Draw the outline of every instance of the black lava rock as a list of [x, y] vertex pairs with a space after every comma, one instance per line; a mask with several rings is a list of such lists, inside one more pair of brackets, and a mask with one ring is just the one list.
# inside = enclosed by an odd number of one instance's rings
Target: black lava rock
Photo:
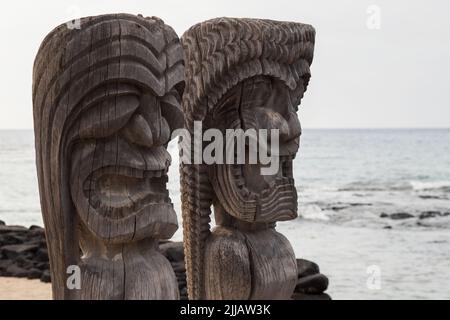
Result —
[[26, 277], [30, 279], [40, 279], [44, 271], [49, 272], [48, 254], [46, 249], [45, 234], [44, 229], [38, 226], [31, 226], [29, 229], [21, 226], [8, 226], [0, 223], [0, 276], [21, 277]]
[[35, 267], [42, 271], [49, 270], [49, 263], [47, 262], [40, 262], [35, 264]]
[[422, 212], [419, 217], [419, 219], [424, 219], [433, 218], [441, 215], [442, 214], [438, 211], [425, 211], [427, 212]]
[[1, 259], [0, 262], [0, 275], [5, 275], [6, 271], [9, 266], [13, 264], [14, 263], [10, 260], [6, 259]]
[[46, 248], [39, 248], [36, 253], [34, 257], [37, 262], [47, 262], [49, 261], [48, 252]]
[[334, 211], [339, 211], [349, 208], [349, 206], [344, 206], [344, 205], [342, 206], [333, 206], [329, 208]]
[[38, 230], [44, 232], [44, 228], [40, 227], [40, 226], [33, 225], [29, 227], [29, 230]]
[[414, 218], [414, 215], [407, 213], [395, 213], [390, 215], [390, 218], [394, 220], [400, 220]]
[[450, 212], [445, 212], [445, 213], [437, 211], [425, 211], [420, 214], [419, 219], [424, 220], [422, 219], [426, 219], [438, 217], [442, 217], [449, 216], [450, 214]]
[[327, 277], [321, 274], [314, 274], [316, 275], [312, 275], [305, 277], [301, 278], [297, 281], [297, 285], [295, 289], [296, 294], [297, 293], [316, 294], [321, 294], [327, 290], [329, 281]]
[[320, 271], [319, 267], [316, 263], [303, 259], [297, 259], [298, 277], [299, 278], [301, 278], [320, 273]]
[[42, 274], [40, 278], [41, 281], [46, 283], [50, 283], [51, 282], [51, 278], [49, 270], [45, 270]]
[[34, 279], [41, 278], [43, 272], [41, 270], [34, 268], [32, 268], [28, 270], [27, 278], [30, 279]]
[[292, 299], [297, 300], [332, 300], [327, 294], [324, 294], [328, 287], [329, 282], [328, 278], [324, 275], [320, 273], [320, 268], [316, 263], [303, 259], [297, 259], [298, 277], [297, 284], [293, 294]]
[[414, 218], [414, 215], [407, 213], [402, 212], [398, 213], [394, 213], [389, 215], [390, 214], [383, 213], [379, 216], [382, 218], [389, 218], [393, 220], [402, 220], [407, 219]]
[[307, 300], [311, 301], [314, 300], [327, 301], [332, 300], [330, 296], [329, 295], [325, 293], [319, 294], [311, 294], [299, 293], [295, 292], [292, 297], [293, 300]]
[[181, 242], [168, 242], [164, 243], [161, 243], [159, 247], [161, 251], [166, 257], [170, 262], [176, 262], [183, 261], [184, 263], [184, 254], [183, 243]]
[[15, 264], [11, 264], [6, 270], [5, 272], [7, 276], [14, 277], [27, 277], [28, 275], [28, 271], [25, 269], [20, 267]]
[[439, 196], [427, 195], [419, 195], [419, 198], [426, 200], [427, 200], [434, 199], [432, 200], [441, 199], [446, 199], [444, 198]]
[[38, 248], [38, 246], [31, 244], [32, 245], [26, 244], [19, 244], [15, 245], [7, 245], [0, 248], [0, 253], [4, 256], [9, 259], [15, 259], [21, 257], [26, 254], [30, 252], [35, 252]]
[[14, 226], [0, 225], [0, 234], [11, 233], [11, 232], [19, 234], [21, 233], [25, 233], [29, 230], [28, 229], [22, 226]]

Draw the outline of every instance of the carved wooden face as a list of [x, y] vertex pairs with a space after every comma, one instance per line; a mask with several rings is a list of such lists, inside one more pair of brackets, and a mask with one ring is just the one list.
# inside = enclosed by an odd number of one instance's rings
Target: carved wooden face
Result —
[[71, 194], [78, 214], [84, 226], [97, 237], [110, 242], [137, 240], [148, 237], [165, 238], [171, 237], [177, 228], [176, 216], [166, 188], [168, 170], [171, 160], [166, 148], [173, 130], [181, 126], [183, 117], [180, 107], [180, 97], [174, 89], [161, 99], [150, 92], [143, 92], [128, 85], [121, 85], [118, 90], [122, 90], [121, 94], [108, 95], [83, 113], [77, 123], [80, 140], [74, 145], [71, 160]]
[[[300, 123], [296, 113], [298, 107], [292, 104], [291, 91], [282, 81], [264, 76], [258, 76], [243, 81], [230, 90], [226, 94], [215, 107], [210, 121], [212, 126], [221, 130], [241, 128], [245, 130], [252, 129], [279, 129], [279, 142], [278, 169], [276, 173], [271, 175], [263, 175], [261, 172], [262, 164], [226, 165], [215, 165], [210, 174], [213, 186], [220, 203], [228, 213], [239, 219], [250, 222], [269, 222], [293, 219], [297, 216], [297, 195], [292, 172], [292, 162], [298, 150], [301, 131]], [[301, 82], [296, 92], [303, 90]]]

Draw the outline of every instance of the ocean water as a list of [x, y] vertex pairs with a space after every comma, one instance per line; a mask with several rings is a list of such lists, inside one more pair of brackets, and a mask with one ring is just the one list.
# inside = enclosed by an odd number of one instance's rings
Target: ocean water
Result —
[[[293, 246], [297, 256], [318, 262], [322, 272], [330, 278], [329, 294], [336, 299], [450, 299], [450, 213], [450, 181], [450, 130], [307, 130], [303, 132], [300, 151], [294, 163], [294, 174], [299, 194], [299, 219], [278, 224], [278, 230], [287, 236]], [[36, 176], [33, 131], [0, 131], [0, 218], [9, 224], [42, 225]], [[173, 141], [169, 146], [173, 158], [169, 176], [169, 190], [181, 223], [177, 147]], [[396, 220], [381, 216], [407, 212], [412, 217]], [[423, 220], [424, 212], [435, 211], [440, 213]], [[173, 238], [181, 241], [182, 234], [180, 229]]]

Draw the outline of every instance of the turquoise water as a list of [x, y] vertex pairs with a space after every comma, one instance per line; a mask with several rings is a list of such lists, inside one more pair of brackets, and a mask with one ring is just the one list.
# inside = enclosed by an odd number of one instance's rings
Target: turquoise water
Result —
[[[331, 283], [329, 291], [334, 298], [411, 298], [450, 298], [450, 282], [447, 276], [450, 270], [450, 216], [438, 216], [420, 220], [420, 215], [426, 211], [450, 212], [450, 130], [307, 130], [303, 132], [300, 152], [294, 162], [294, 174], [299, 194], [299, 219], [279, 224], [278, 230], [286, 235], [293, 245], [297, 255], [318, 262], [323, 272], [330, 277]], [[0, 219], [10, 224], [42, 224], [34, 159], [34, 140], [32, 130], [24, 131], [0, 131]], [[173, 141], [169, 147], [173, 160], [169, 175], [169, 190], [180, 220], [180, 207], [177, 146]], [[381, 284], [379, 290], [367, 287], [367, 268], [374, 265], [380, 268]], [[396, 220], [379, 217], [383, 213], [387, 215], [401, 212], [414, 216], [408, 219]], [[173, 238], [181, 241], [182, 235], [180, 229]]]

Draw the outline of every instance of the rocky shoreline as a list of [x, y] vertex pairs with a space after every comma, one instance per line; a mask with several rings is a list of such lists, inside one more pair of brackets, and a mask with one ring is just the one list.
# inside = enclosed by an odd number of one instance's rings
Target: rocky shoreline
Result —
[[[51, 282], [50, 276], [48, 256], [44, 229], [38, 226], [32, 226], [28, 228], [21, 226], [9, 226], [0, 220], [0, 276], [7, 277], [16, 277], [32, 279], [39, 279], [43, 282]], [[298, 271], [298, 277], [297, 284], [292, 299], [297, 300], [331, 300], [330, 296], [324, 292], [328, 289], [329, 282], [327, 277], [321, 273], [318, 265], [313, 262], [302, 259], [297, 259]], [[166, 241], [160, 243], [160, 249], [170, 262], [177, 277], [180, 293], [181, 300], [187, 299], [186, 276], [183, 247], [182, 242], [176, 242]]]
[[28, 228], [20, 226], [8, 226], [2, 221], [0, 221], [0, 276], [17, 277], [32, 279], [39, 279], [44, 282], [50, 282], [49, 263], [44, 229], [37, 226], [32, 226]]

